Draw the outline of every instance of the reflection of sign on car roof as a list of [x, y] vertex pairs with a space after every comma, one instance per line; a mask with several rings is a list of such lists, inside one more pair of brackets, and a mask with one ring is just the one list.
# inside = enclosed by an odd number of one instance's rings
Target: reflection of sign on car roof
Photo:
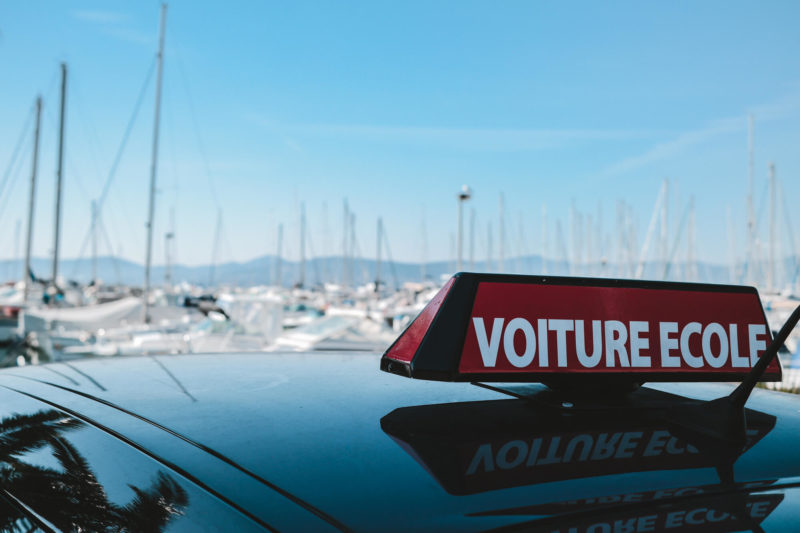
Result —
[[712, 467], [726, 472], [738, 458], [772, 430], [776, 422], [776, 417], [748, 409], [745, 447], [726, 450], [723, 442], [711, 450], [694, 438], [692, 431], [667, 414], [666, 403], [699, 403], [674, 395], [646, 389], [632, 393], [630, 408], [582, 411], [543, 406], [531, 410], [531, 400], [505, 400], [410, 407], [394, 410], [381, 420], [382, 429], [396, 440], [452, 494], [469, 494], [524, 485], [641, 471], [653, 471]]
[[[719, 492], [719, 485], [705, 485], [703, 486], [684, 486], [657, 490], [608, 495], [598, 497], [577, 499], [572, 500], [474, 512], [469, 516], [512, 515], [552, 515], [591, 511], [599, 514], [612, 505], [627, 504], [643, 504], [652, 503], [667, 506], [665, 500], [675, 498], [698, 497], [692, 501], [691, 506], [696, 506], [700, 502], [714, 498], [714, 494]], [[737, 485], [738, 489], [751, 492], [771, 490], [774, 486], [775, 480], [744, 483]], [[763, 508], [754, 510], [756, 515], [763, 519], [767, 514]], [[733, 499], [727, 494], [723, 497], [729, 502]], [[696, 519], [690, 518], [687, 523], [697, 523]], [[678, 522], [675, 518], [667, 521], [674, 523]], [[767, 495], [771, 501], [776, 495]], [[778, 494], [777, 503], [781, 500], [782, 496]], [[711, 522], [720, 521], [712, 517]], [[608, 520], [607, 516], [603, 517]]]
[[[384, 370], [416, 378], [455, 381], [547, 381], [555, 376], [599, 374], [643, 381], [728, 381], [746, 376], [772, 339], [757, 291], [751, 287], [639, 281], [476, 274], [458, 274], [450, 281], [384, 355], [381, 366]], [[776, 358], [762, 377], [766, 380], [780, 380], [782, 370]]]
[[[506, 531], [519, 530], [529, 532], [567, 533], [641, 531], [678, 531], [682, 532], [721, 531], [759, 531], [759, 526], [783, 501], [785, 495], [778, 493], [763, 494], [756, 491], [769, 483], [761, 483], [752, 488], [742, 486], [743, 493], [732, 496], [728, 494], [704, 494], [705, 487], [684, 487], [669, 491], [626, 494], [608, 498], [605, 503], [582, 501], [565, 502], [565, 513], [552, 519], [518, 524], [502, 529]], [[556, 514], [559, 504], [555, 504], [470, 514], [474, 517], [485, 516]]]

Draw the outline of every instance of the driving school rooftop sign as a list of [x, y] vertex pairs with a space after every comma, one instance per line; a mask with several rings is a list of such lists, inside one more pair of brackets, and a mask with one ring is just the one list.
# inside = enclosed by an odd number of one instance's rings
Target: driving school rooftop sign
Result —
[[[642, 381], [719, 381], [739, 379], [746, 375], [772, 340], [757, 291], [749, 287], [621, 280], [475, 274], [456, 274], [384, 355], [381, 369], [413, 377], [454, 381], [539, 381], [555, 375], [597, 374], [623, 376]], [[780, 379], [781, 369], [777, 359], [768, 367], [764, 380]]]

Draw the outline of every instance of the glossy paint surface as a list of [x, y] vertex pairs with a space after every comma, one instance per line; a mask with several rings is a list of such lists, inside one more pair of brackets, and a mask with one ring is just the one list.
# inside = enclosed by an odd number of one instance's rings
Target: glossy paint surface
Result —
[[[96, 507], [103, 521], [133, 516], [154, 520], [152, 530], [232, 529], [267, 528], [282, 530], [445, 530], [472, 531], [509, 527], [576, 531], [639, 520], [642, 526], [743, 528], [749, 524], [778, 529], [798, 509], [796, 484], [800, 485], [800, 453], [794, 444], [800, 431], [799, 398], [757, 390], [748, 404], [749, 438], [744, 451], [696, 439], [684, 423], [670, 414], [670, 406], [723, 396], [730, 390], [726, 385], [660, 384], [621, 401], [566, 405], [540, 386], [527, 386], [534, 401], [518, 400], [467, 384], [410, 380], [379, 371], [379, 356], [336, 354], [244, 354], [100, 359], [0, 371], [0, 431], [13, 433], [13, 420], [24, 420], [35, 437], [32, 445], [0, 448], [11, 468], [0, 481], [7, 499], [16, 498], [46, 521], [68, 523], [80, 509], [90, 518]], [[67, 505], [45, 497], [47, 484], [18, 485], [10, 473], [25, 470], [34, 480], [51, 472], [75, 472], [74, 483], [101, 489], [98, 506], [88, 508], [81, 498]], [[156, 495], [166, 492], [154, 509], [137, 507], [137, 495]]]

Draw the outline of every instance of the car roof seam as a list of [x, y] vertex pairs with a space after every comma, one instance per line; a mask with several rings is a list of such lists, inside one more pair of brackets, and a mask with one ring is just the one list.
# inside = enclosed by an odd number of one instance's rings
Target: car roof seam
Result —
[[337, 519], [308, 502], [249, 470], [232, 459], [221, 453], [151, 419], [109, 401], [85, 392], [76, 390], [59, 384], [26, 376], [14, 375], [18, 377], [54, 387], [89, 399], [129, 415], [172, 435], [222, 461], [256, 480], [295, 504], [301, 507], [335, 527], [343, 531], [350, 531], [351, 529]]
[[46, 404], [88, 424], [121, 441], [177, 473], [232, 507], [257, 523], [270, 531], [278, 531], [277, 529], [215, 490], [184, 469], [148, 450], [134, 441], [118, 432], [96, 421], [69, 408], [31, 393], [5, 385], [0, 386]]

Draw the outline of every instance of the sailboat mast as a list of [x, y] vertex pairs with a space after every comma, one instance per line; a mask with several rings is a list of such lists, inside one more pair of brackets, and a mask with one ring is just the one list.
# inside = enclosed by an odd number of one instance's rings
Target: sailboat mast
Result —
[[62, 192], [63, 172], [63, 159], [64, 137], [65, 115], [66, 91], [67, 69], [66, 64], [62, 62], [61, 67], [62, 78], [61, 83], [60, 112], [59, 133], [57, 167], [56, 196], [55, 222], [54, 235], [54, 250], [52, 270], [52, 284], [56, 284], [58, 269], [59, 245]]
[[525, 243], [524, 224], [523, 217], [522, 213], [519, 213], [519, 232], [518, 236], [517, 265], [517, 269], [518, 273], [524, 273], [525, 260], [524, 258], [526, 251]]
[[492, 236], [493, 238], [491, 222], [487, 222], [487, 253], [486, 266], [485, 270], [488, 272], [492, 272], [493, 268], [493, 245]]
[[306, 269], [305, 243], [306, 241], [306, 226], [305, 207], [304, 203], [301, 203], [300, 208], [300, 273], [298, 286], [302, 289], [305, 285]]
[[208, 286], [213, 287], [215, 279], [215, 270], [221, 244], [222, 228], [222, 210], [218, 208], [217, 219], [215, 229], [212, 251], [211, 263], [209, 273], [209, 279]]
[[668, 260], [669, 253], [668, 248], [668, 210], [669, 188], [669, 184], [668, 179], [665, 178], [664, 183], [664, 192], [663, 201], [661, 207], [660, 238], [660, 251], [661, 265], [665, 270]]
[[547, 274], [548, 241], [547, 238], [547, 209], [546, 204], [542, 204], [542, 252], [541, 250], [542, 265], [541, 270], [542, 274]]
[[499, 255], [498, 272], [505, 273], [505, 268], [504, 260], [505, 258], [505, 235], [504, 212], [504, 196], [501, 192], [499, 199]]
[[42, 105], [42, 99], [39, 95], [36, 100], [36, 119], [34, 137], [33, 156], [29, 204], [28, 220], [27, 227], [25, 264], [23, 275], [24, 283], [23, 302], [27, 303], [30, 288], [31, 278], [31, 254], [34, 214], [36, 183], [38, 164], [38, 154], [40, 130], [40, 125]]
[[[20, 258], [19, 248], [20, 244], [21, 228], [21, 219], [17, 219], [15, 225], [15, 235], [14, 256], [14, 260], [10, 264], [14, 265], [14, 272], [16, 275], [16, 266]], [[12, 275], [7, 277], [12, 278]]]
[[355, 285], [356, 250], [356, 235], [355, 231], [356, 217], [355, 213], [350, 212], [349, 227], [350, 235], [349, 248], [350, 252], [348, 272], [351, 284]]
[[423, 205], [421, 216], [421, 263], [420, 261], [421, 269], [421, 281], [424, 282], [427, 278], [428, 243], [427, 238], [426, 215], [425, 209]]
[[769, 166], [769, 256], [768, 289], [771, 291], [777, 289], [776, 266], [776, 202], [775, 171], [775, 165], [770, 161]]
[[330, 253], [330, 232], [327, 202], [323, 201], [322, 208], [322, 219], [323, 225], [322, 229], [323, 243], [323, 247], [322, 251], [324, 258], [322, 262], [323, 270], [323, 288], [326, 283], [331, 282], [329, 269]]
[[96, 283], [97, 277], [97, 234], [98, 230], [97, 226], [98, 222], [96, 201], [92, 199], [91, 206], [91, 221], [92, 233], [91, 237], [92, 251], [92, 271], [91, 280]]
[[474, 254], [475, 250], [475, 235], [476, 213], [475, 208], [472, 208], [470, 215], [470, 230], [469, 253], [469, 267], [470, 271], [475, 271], [475, 258]]
[[175, 235], [175, 215], [174, 206], [170, 210], [170, 229], [165, 235], [165, 257], [166, 263], [165, 276], [165, 283], [169, 288], [172, 284], [172, 271], [173, 251]]
[[375, 291], [377, 294], [380, 290], [381, 276], [381, 250], [382, 224], [382, 220], [380, 216], [377, 221], [376, 242], [376, 266], [375, 287]]
[[155, 111], [151, 166], [151, 172], [147, 229], [147, 243], [145, 269], [144, 291], [143, 295], [144, 303], [144, 322], [149, 324], [150, 320], [149, 306], [150, 274], [152, 254], [153, 222], [154, 218], [157, 169], [161, 93], [163, 74], [163, 53], [167, 4], [162, 4], [161, 9], [159, 40], [159, 45], [157, 57], [157, 76], [155, 102]]
[[695, 217], [694, 196], [690, 196], [689, 213], [689, 223], [687, 243], [688, 243], [687, 258], [687, 273], [685, 281], [693, 282], [697, 281], [698, 276], [698, 272], [696, 260], [696, 234]]
[[757, 259], [755, 247], [756, 249], [754, 198], [754, 119], [752, 113], [748, 117], [748, 185], [747, 208], [748, 215], [747, 224], [748, 231], [747, 254], [747, 259], [748, 277], [750, 283], [756, 283], [758, 280], [755, 269]]
[[348, 255], [349, 223], [350, 217], [347, 199], [345, 197], [343, 204], [343, 221], [342, 254], [342, 287], [348, 287]]
[[275, 280], [274, 282], [275, 286], [280, 287], [282, 284], [282, 252], [283, 230], [283, 224], [279, 224], [278, 227], [277, 244], [276, 257]]

